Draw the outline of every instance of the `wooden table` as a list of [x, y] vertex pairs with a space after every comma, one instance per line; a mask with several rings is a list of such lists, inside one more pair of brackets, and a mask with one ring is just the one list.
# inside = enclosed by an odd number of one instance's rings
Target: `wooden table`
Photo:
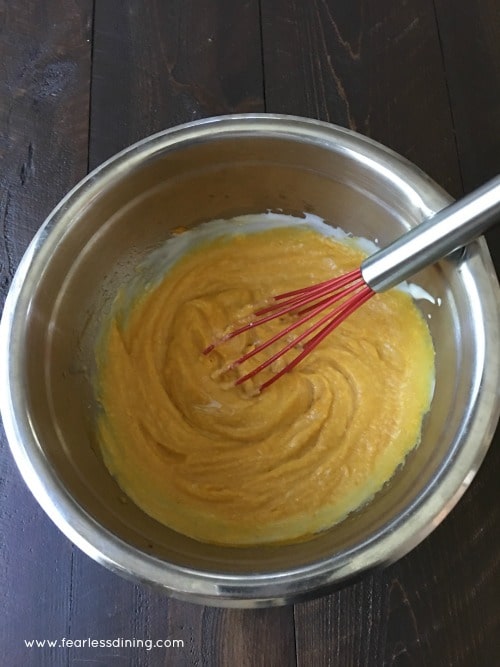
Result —
[[[416, 163], [456, 197], [500, 171], [500, 6], [497, 0], [149, 0], [0, 0], [0, 290], [4, 297], [24, 249], [53, 206], [86, 172], [125, 146], [156, 131], [200, 117], [237, 112], [280, 112], [320, 118], [351, 128], [383, 142]], [[0, 665], [8, 667], [208, 665], [212, 666], [347, 666], [490, 667], [500, 664], [499, 507], [500, 433], [469, 491], [439, 528], [414, 551], [394, 565], [322, 599], [287, 607], [254, 611], [205, 608], [178, 601], [115, 576], [77, 550], [45, 516], [21, 480], [2, 434], [0, 467]], [[26, 648], [24, 639], [130, 638], [183, 640], [184, 648]], [[500, 259], [500, 235], [491, 233], [488, 240], [498, 266]]]

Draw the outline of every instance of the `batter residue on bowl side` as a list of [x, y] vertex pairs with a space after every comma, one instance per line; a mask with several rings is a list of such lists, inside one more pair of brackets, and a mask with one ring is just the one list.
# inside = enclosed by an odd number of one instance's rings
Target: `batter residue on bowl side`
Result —
[[397, 289], [375, 296], [328, 337], [300, 365], [258, 396], [252, 381], [234, 388], [232, 380], [260, 362], [258, 358], [229, 373], [221, 372], [227, 363], [242, 355], [257, 339], [265, 339], [284, 324], [277, 320], [220, 345], [208, 356], [201, 352], [229, 324], [244, 318], [269, 295], [316, 283], [358, 267], [366, 253], [355, 241], [328, 236], [302, 221], [247, 231], [243, 217], [237, 225], [226, 221], [226, 232], [214, 234], [187, 232], [186, 238], [157, 256], [152, 264], [161, 265], [157, 278], [125, 298], [120, 296], [97, 349], [97, 390], [102, 409], [98, 419], [98, 436], [106, 465], [126, 494], [152, 518], [197, 540], [230, 545], [244, 545], [298, 540], [330, 527], [367, 501], [389, 480], [410, 450], [419, 442], [422, 420], [430, 405], [434, 373], [434, 352], [428, 326], [409, 295]]

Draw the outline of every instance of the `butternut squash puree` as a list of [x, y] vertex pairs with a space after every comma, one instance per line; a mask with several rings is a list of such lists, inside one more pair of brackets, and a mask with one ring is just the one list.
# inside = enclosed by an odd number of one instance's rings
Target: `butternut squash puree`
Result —
[[208, 241], [179, 259], [159, 283], [139, 296], [125, 315], [116, 310], [98, 350], [98, 383], [102, 412], [98, 421], [98, 434], [105, 463], [127, 495], [150, 516], [173, 529], [203, 542], [242, 545], [299, 540], [330, 527], [367, 501], [388, 481], [407, 454], [419, 441], [422, 419], [430, 404], [433, 379], [433, 347], [427, 325], [408, 294], [398, 290], [375, 296], [333, 333], [292, 372], [257, 396], [253, 383], [234, 388], [232, 380], [260, 362], [258, 358], [235, 371], [223, 372], [227, 363], [241, 355], [257, 338], [264, 339], [284, 325], [277, 321], [221, 345], [207, 357], [201, 351], [230, 324], [249, 315], [251, 305], [261, 303], [267, 296], [326, 279], [358, 266], [366, 254], [350, 243], [341, 242], [306, 228], [281, 228]]

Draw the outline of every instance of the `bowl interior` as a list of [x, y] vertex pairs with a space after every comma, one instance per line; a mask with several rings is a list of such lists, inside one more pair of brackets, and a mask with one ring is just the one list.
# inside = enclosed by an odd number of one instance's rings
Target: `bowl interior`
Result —
[[[273, 209], [299, 216], [309, 211], [348, 231], [378, 241], [381, 247], [421, 220], [426, 211], [416, 192], [401, 179], [395, 178], [340, 143], [298, 142], [292, 137], [261, 137], [236, 134], [162, 148], [127, 169], [108, 168], [102, 177], [102, 186], [84, 206], [73, 206], [65, 226], [50, 233], [37, 261], [41, 268], [32, 292], [23, 332], [29, 354], [23, 366], [23, 381], [27, 394], [27, 411], [42, 453], [66, 489], [86, 513], [115, 536], [143, 552], [184, 567], [210, 572], [261, 573], [288, 570], [347, 552], [372, 539], [382, 529], [411, 514], [414, 502], [433, 485], [460, 444], [460, 435], [466, 427], [478, 367], [482, 366], [482, 312], [475, 312], [475, 282], [456, 268], [465, 258], [454, 256], [416, 275], [415, 280], [441, 304], [419, 303], [428, 320], [436, 350], [436, 384], [432, 409], [425, 420], [421, 443], [387, 486], [370, 503], [337, 526], [307, 542], [280, 547], [233, 548], [204, 545], [176, 533], [155, 522], [127, 499], [104, 467], [94, 433], [95, 404], [92, 385], [96, 334], [109, 309], [118, 285], [133, 275], [136, 266], [147, 254], [168, 239], [175, 226], [193, 227], [204, 221]], [[468, 262], [478, 250], [471, 246]]]

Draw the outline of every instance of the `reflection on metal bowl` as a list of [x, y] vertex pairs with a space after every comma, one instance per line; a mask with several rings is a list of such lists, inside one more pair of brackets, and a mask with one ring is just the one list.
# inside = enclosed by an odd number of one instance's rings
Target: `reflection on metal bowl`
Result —
[[101, 563], [126, 577], [158, 585], [176, 597], [206, 604], [248, 607], [284, 604], [327, 592], [371, 569], [389, 564], [412, 549], [447, 515], [471, 481], [489, 446], [499, 417], [499, 287], [484, 239], [417, 275], [415, 281], [440, 300], [438, 305], [424, 304], [436, 350], [436, 385], [432, 407], [424, 422], [421, 445], [409, 456], [404, 466], [371, 503], [335, 527], [306, 542], [286, 546], [234, 548], [201, 544], [163, 527], [127, 500], [102, 463], [94, 432], [95, 404], [91, 381], [96, 333], [120, 283], [133, 273], [138, 262], [166, 240], [175, 227], [191, 227], [211, 219], [276, 209], [294, 215], [313, 213], [357, 235], [377, 240], [382, 246], [450, 202], [450, 198], [423, 173], [393, 152], [353, 132], [313, 120], [260, 114], [213, 118], [174, 128], [144, 140], [117, 155], [89, 175], [55, 209], [28, 248], [12, 284], [1, 322], [2, 415], [10, 446], [23, 477], [44, 510], [77, 546]]

